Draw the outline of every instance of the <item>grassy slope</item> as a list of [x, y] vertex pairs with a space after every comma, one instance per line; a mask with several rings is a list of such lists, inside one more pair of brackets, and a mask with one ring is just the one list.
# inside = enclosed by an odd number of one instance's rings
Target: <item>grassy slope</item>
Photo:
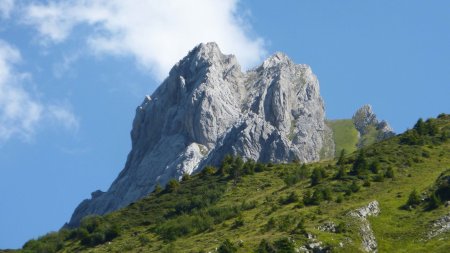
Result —
[[346, 153], [350, 153], [354, 152], [357, 148], [358, 140], [359, 142], [358, 136], [358, 132], [354, 126], [352, 119], [344, 119], [340, 120], [335, 120], [327, 121], [327, 125], [332, 129], [335, 143], [336, 147], [335, 148], [335, 153], [337, 157], [344, 148]]
[[[345, 180], [335, 180], [331, 177], [336, 171], [333, 160], [308, 165], [309, 172], [314, 168], [326, 168], [329, 177], [317, 186], [311, 187], [309, 178], [301, 180], [290, 187], [282, 180], [300, 166], [296, 164], [273, 165], [262, 172], [244, 176], [235, 186], [233, 181], [220, 176], [194, 177], [190, 180], [182, 183], [178, 192], [159, 194], [153, 194], [130, 206], [106, 216], [104, 222], [118, 224], [121, 229], [121, 235], [110, 242], [90, 248], [81, 246], [79, 240], [72, 239], [61, 242], [63, 247], [59, 252], [200, 252], [200, 250], [213, 251], [227, 238], [236, 243], [242, 239], [242, 246], [238, 247], [238, 252], [253, 252], [261, 240], [265, 238], [271, 241], [288, 236], [295, 240], [298, 247], [307, 241], [303, 233], [292, 233], [299, 220], [305, 219], [306, 231], [315, 235], [325, 244], [333, 247], [333, 252], [360, 252], [360, 236], [355, 222], [346, 215], [349, 211], [362, 206], [375, 199], [379, 201], [381, 206], [381, 214], [377, 217], [370, 217], [370, 221], [379, 245], [379, 252], [447, 252], [450, 247], [450, 233], [444, 234], [431, 240], [423, 240], [430, 227], [430, 222], [449, 213], [450, 209], [442, 206], [432, 211], [424, 211], [423, 205], [409, 212], [400, 208], [406, 201], [410, 192], [414, 189], [424, 193], [433, 184], [442, 171], [450, 168], [450, 142], [428, 145], [399, 145], [399, 137], [395, 137], [365, 148], [368, 161], [380, 161], [382, 169], [393, 168], [395, 173], [395, 179], [387, 179], [382, 182], [371, 182], [370, 187], [361, 187], [360, 191], [345, 197], [342, 203], [335, 203], [336, 196], [343, 195], [338, 190], [356, 178], [348, 176]], [[173, 240], [163, 240], [157, 230], [166, 224], [180, 223], [176, 215], [170, 215], [177, 203], [208, 191], [205, 185], [221, 195], [219, 199], [204, 209], [214, 208], [224, 210], [231, 207], [241, 208], [238, 215], [231, 215], [231, 218], [219, 220], [202, 231], [197, 231]], [[323, 186], [333, 187], [333, 201], [323, 201], [318, 205], [298, 207], [299, 202], [283, 205], [279, 201], [294, 192], [301, 197], [306, 191]], [[347, 233], [331, 233], [319, 231], [317, 226], [328, 220], [347, 225]], [[450, 116], [440, 120], [440, 127], [450, 128]], [[356, 155], [351, 153], [346, 160], [346, 169], [349, 170]], [[349, 237], [353, 242], [341, 248], [337, 245]], [[272, 217], [276, 222], [272, 229], [267, 229], [267, 225]], [[232, 227], [238, 219], [243, 220], [244, 225], [236, 228]], [[242, 208], [244, 202], [256, 204], [253, 208]], [[374, 174], [369, 174], [365, 176], [372, 179]], [[196, 216], [202, 211], [193, 211]], [[364, 181], [357, 179], [360, 186]], [[330, 163], [333, 167], [325, 167]]]

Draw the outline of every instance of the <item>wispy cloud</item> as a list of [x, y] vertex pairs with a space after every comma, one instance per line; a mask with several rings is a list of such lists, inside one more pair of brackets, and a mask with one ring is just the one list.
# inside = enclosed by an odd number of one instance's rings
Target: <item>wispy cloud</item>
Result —
[[66, 104], [58, 104], [56, 105], [48, 105], [47, 107], [48, 117], [52, 120], [61, 125], [67, 130], [72, 131], [78, 131], [80, 125], [80, 121], [78, 117], [73, 113], [70, 106]]
[[53, 65], [53, 74], [56, 78], [60, 78], [64, 76], [64, 75], [73, 71], [72, 65], [78, 60], [80, 56], [80, 52], [74, 52], [76, 53], [71, 53], [63, 55], [62, 60], [58, 62]]
[[159, 1], [155, 0], [61, 0], [59, 1], [50, 1], [46, 4], [31, 4], [25, 8], [24, 22], [35, 27], [41, 36], [54, 43], [60, 43], [69, 38], [74, 28], [79, 25], [86, 25], [91, 27], [91, 33], [86, 35], [85, 40], [92, 51], [98, 54], [107, 54], [121, 56], [132, 56], [140, 66], [151, 71], [159, 79], [164, 78], [172, 66], [191, 49], [201, 42], [216, 41], [225, 53], [234, 53], [245, 67], [250, 67], [259, 62], [261, 58], [265, 53], [263, 40], [259, 38], [250, 38], [249, 33], [249, 26], [237, 13], [237, 0], [198, 0], [194, 1], [176, 0]]
[[[77, 118], [67, 106], [48, 105], [39, 101], [31, 88], [24, 85], [29, 84], [29, 75], [25, 73], [20, 73], [14, 70], [14, 65], [21, 61], [21, 56], [18, 50], [4, 41], [0, 40], [0, 143], [14, 137], [18, 137], [24, 140], [28, 140], [35, 134], [36, 128], [48, 118], [52, 121], [62, 125], [67, 129], [78, 129], [79, 123]], [[43, 115], [49, 115], [46, 117]]]
[[14, 7], [14, 0], [0, 0], [0, 18], [9, 18], [10, 14]]

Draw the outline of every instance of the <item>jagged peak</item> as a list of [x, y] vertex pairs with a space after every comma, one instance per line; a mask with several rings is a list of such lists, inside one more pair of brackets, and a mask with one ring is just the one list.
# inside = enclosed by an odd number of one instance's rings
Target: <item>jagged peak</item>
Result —
[[292, 60], [284, 53], [280, 52], [276, 52], [265, 60], [262, 65], [263, 68], [268, 68], [272, 67], [286, 64], [288, 65], [293, 64]]
[[177, 70], [180, 68], [185, 69], [189, 69], [193, 73], [199, 72], [199, 69], [203, 68], [207, 68], [214, 65], [230, 65], [237, 66], [240, 70], [240, 66], [238, 63], [236, 57], [232, 54], [223, 54], [216, 42], [209, 42], [205, 43], [200, 43], [195, 47], [181, 60], [175, 65], [170, 72], [169, 75], [173, 74], [178, 75]]
[[370, 104], [365, 104], [356, 111], [352, 118], [353, 121], [356, 128], [361, 134], [365, 134], [368, 130], [368, 126], [374, 126], [379, 132], [380, 130], [380, 135], [379, 140], [384, 139], [394, 135], [393, 129], [390, 126], [386, 120], [379, 121]]

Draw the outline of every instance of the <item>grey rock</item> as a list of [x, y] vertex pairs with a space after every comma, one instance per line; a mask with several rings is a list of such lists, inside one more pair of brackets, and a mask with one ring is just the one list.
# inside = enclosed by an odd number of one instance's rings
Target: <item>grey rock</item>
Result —
[[[393, 130], [387, 122], [383, 120], [381, 121], [378, 120], [375, 113], [374, 113], [371, 105], [367, 104], [357, 110], [353, 116], [352, 119], [356, 129], [358, 130], [360, 137], [367, 135], [372, 127], [376, 130], [376, 141], [380, 141], [396, 135]], [[358, 145], [360, 147], [364, 146], [365, 144], [360, 142]]]
[[91, 199], [83, 201], [74, 212], [69, 225], [76, 226], [84, 216], [92, 214], [105, 214], [123, 207], [151, 193], [157, 183], [164, 185], [172, 178], [180, 179], [184, 173], [196, 173], [206, 165], [218, 165], [226, 154], [239, 155], [246, 159], [264, 162], [286, 162], [297, 158], [302, 162], [316, 161], [323, 157], [332, 157], [334, 153], [331, 131], [325, 124], [324, 104], [319, 92], [319, 82], [309, 66], [293, 63], [285, 54], [277, 53], [267, 59], [259, 67], [243, 73], [234, 55], [223, 55], [215, 43], [208, 43], [197, 46], [183, 59], [174, 66], [165, 80], [151, 96], [146, 96], [143, 102], [137, 109], [131, 133], [132, 149], [129, 154], [124, 168], [106, 193], [93, 194]]
[[450, 214], [447, 214], [432, 222], [430, 231], [429, 231], [427, 236], [429, 240], [430, 239], [439, 235], [446, 232], [450, 231]]
[[361, 243], [362, 249], [366, 252], [377, 252], [378, 245], [372, 229], [368, 220], [367, 221], [367, 217], [372, 216], [378, 216], [381, 212], [378, 201], [374, 200], [366, 206], [359, 208], [348, 213], [348, 215], [357, 219], [359, 223], [360, 234], [362, 238], [362, 245]]
[[337, 227], [335, 223], [331, 221], [326, 221], [328, 222], [325, 222], [319, 226], [318, 227], [317, 229], [321, 231], [328, 232], [336, 233], [337, 229]]

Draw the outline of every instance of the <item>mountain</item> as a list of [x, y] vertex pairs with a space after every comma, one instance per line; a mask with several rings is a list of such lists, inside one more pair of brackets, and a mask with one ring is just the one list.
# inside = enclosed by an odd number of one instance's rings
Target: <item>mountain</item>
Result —
[[180, 179], [185, 174], [196, 173], [207, 165], [217, 166], [226, 154], [239, 155], [248, 160], [277, 163], [295, 160], [303, 162], [311, 162], [334, 156], [334, 144], [331, 130], [325, 123], [324, 103], [319, 93], [319, 82], [309, 66], [293, 63], [285, 54], [277, 53], [267, 59], [257, 68], [243, 73], [234, 55], [223, 55], [215, 43], [208, 43], [197, 46], [184, 58], [173, 67], [166, 79], [151, 96], [146, 96], [145, 100], [137, 109], [131, 133], [132, 149], [128, 156], [125, 166], [107, 192], [97, 191], [93, 192], [91, 198], [82, 202], [73, 213], [69, 226], [77, 226], [83, 217], [94, 214], [105, 214], [123, 207], [149, 194], [158, 185], [165, 185], [171, 178]]
[[306, 164], [296, 163], [256, 163], [251, 161], [243, 162], [240, 157], [227, 158], [216, 168], [210, 167], [195, 175], [183, 177], [182, 182], [172, 181], [163, 189], [159, 189], [122, 209], [103, 216], [85, 217], [78, 228], [61, 230], [27, 242], [21, 252], [27, 253], [36, 252], [195, 252], [254, 252], [258, 253], [333, 252], [448, 252], [450, 245], [450, 114], [440, 114], [436, 119], [418, 120], [414, 127], [404, 133], [364, 147], [353, 153], [335, 159]]

